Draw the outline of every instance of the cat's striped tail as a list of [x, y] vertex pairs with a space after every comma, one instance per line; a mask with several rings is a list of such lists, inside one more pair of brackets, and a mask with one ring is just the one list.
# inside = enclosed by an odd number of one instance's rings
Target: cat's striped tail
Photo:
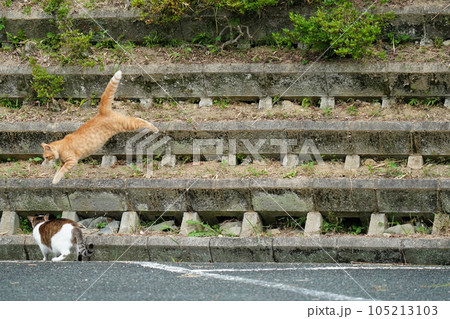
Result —
[[114, 97], [114, 95], [120, 82], [122, 75], [122, 73], [119, 69], [114, 75], [109, 82], [103, 94], [102, 95], [99, 108], [99, 113], [101, 114], [105, 114], [111, 111], [111, 107]]
[[92, 243], [87, 246], [85, 244], [82, 234], [81, 230], [78, 228], [74, 228], [73, 231], [77, 244], [77, 249], [78, 255], [77, 257], [78, 261], [82, 261], [82, 257], [88, 257], [92, 255], [94, 251], [94, 247]]

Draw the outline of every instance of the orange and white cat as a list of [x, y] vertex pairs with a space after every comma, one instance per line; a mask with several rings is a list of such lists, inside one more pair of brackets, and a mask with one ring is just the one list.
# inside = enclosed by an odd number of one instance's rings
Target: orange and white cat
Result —
[[121, 132], [127, 132], [136, 130], [142, 128], [148, 129], [156, 133], [159, 131], [153, 124], [144, 120], [138, 118], [126, 116], [112, 110], [111, 107], [113, 99], [122, 75], [121, 71], [117, 71], [113, 76], [107, 86], [101, 98], [98, 114], [80, 127], [74, 132], [66, 136], [61, 140], [53, 142], [49, 144], [42, 143], [44, 160], [43, 165], [59, 159], [63, 164], [56, 173], [53, 179], [53, 184], [57, 184], [68, 170], [70, 170], [79, 160], [92, 154], [99, 149], [114, 135]]
[[74, 247], [76, 247], [77, 256], [77, 260], [81, 261], [83, 256], [86, 257], [91, 256], [93, 252], [93, 244], [91, 244], [86, 247], [81, 231], [76, 222], [69, 219], [63, 219], [49, 220], [49, 214], [42, 216], [28, 216], [33, 228], [33, 236], [40, 248], [43, 255], [43, 259], [45, 262], [48, 258], [49, 254], [55, 254], [51, 261], [62, 261], [70, 254]]

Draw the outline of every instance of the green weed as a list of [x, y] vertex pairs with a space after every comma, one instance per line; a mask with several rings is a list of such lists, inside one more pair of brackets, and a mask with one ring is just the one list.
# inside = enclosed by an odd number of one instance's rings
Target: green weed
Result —
[[52, 75], [48, 73], [46, 69], [38, 65], [35, 60], [29, 60], [32, 67], [32, 77], [31, 86], [34, 91], [37, 98], [40, 102], [48, 105], [49, 102], [53, 100], [64, 90], [63, 86], [64, 80], [62, 76]]
[[290, 19], [294, 26], [293, 30], [283, 29], [283, 34], [275, 33], [273, 35], [278, 45], [283, 46], [291, 46], [296, 43], [302, 43], [308, 46], [312, 51], [324, 52], [331, 51], [329, 57], [334, 55], [342, 57], [350, 56], [357, 59], [374, 54], [372, 46], [388, 21], [394, 17], [392, 13], [380, 14], [373, 14], [369, 13], [361, 14], [350, 1], [346, 0], [324, 1], [324, 5], [318, 8], [316, 14], [308, 18], [296, 13], [290, 12]]

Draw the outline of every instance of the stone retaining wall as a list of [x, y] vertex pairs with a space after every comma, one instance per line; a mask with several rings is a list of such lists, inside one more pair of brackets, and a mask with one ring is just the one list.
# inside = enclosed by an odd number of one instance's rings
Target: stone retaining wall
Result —
[[[241, 15], [220, 11], [216, 13], [208, 12], [197, 18], [187, 16], [179, 21], [161, 25], [157, 24], [147, 24], [141, 20], [138, 10], [110, 9], [96, 10], [78, 9], [67, 17], [73, 19], [74, 27], [85, 33], [107, 30], [113, 38], [128, 41], [142, 42], [144, 38], [157, 34], [164, 39], [177, 39], [190, 42], [200, 33], [210, 32], [213, 40], [227, 24], [227, 22], [237, 20], [242, 25], [248, 26], [254, 41], [263, 42], [269, 38], [273, 32], [281, 32], [282, 28], [290, 28], [289, 11], [301, 14], [307, 17], [315, 13], [313, 6], [303, 5], [268, 7], [256, 14]], [[411, 5], [403, 8], [386, 8], [378, 9], [374, 12], [394, 12], [395, 18], [386, 29], [384, 33], [393, 32], [400, 34], [409, 35], [412, 40], [431, 39], [438, 37], [445, 39], [450, 38], [450, 31], [448, 27], [448, 21], [450, 14], [450, 9], [437, 6], [417, 6]], [[38, 11], [29, 14], [3, 9], [0, 13], [0, 18], [5, 19], [5, 28], [0, 31], [0, 38], [5, 36], [6, 32], [16, 34], [23, 29], [28, 38], [45, 38], [48, 32], [57, 33], [58, 30], [53, 20], [55, 18]]]

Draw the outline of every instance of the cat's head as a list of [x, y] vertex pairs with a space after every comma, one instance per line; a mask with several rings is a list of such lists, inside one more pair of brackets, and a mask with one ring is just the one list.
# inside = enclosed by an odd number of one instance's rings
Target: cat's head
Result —
[[59, 158], [59, 154], [55, 147], [49, 144], [41, 143], [41, 145], [43, 148], [43, 156], [44, 160], [42, 164], [42, 165], [46, 165], [50, 164], [54, 162]]
[[30, 221], [33, 228], [35, 228], [38, 224], [49, 220], [50, 219], [50, 215], [48, 214], [44, 215], [34, 216], [29, 216], [27, 217], [29, 221]]

